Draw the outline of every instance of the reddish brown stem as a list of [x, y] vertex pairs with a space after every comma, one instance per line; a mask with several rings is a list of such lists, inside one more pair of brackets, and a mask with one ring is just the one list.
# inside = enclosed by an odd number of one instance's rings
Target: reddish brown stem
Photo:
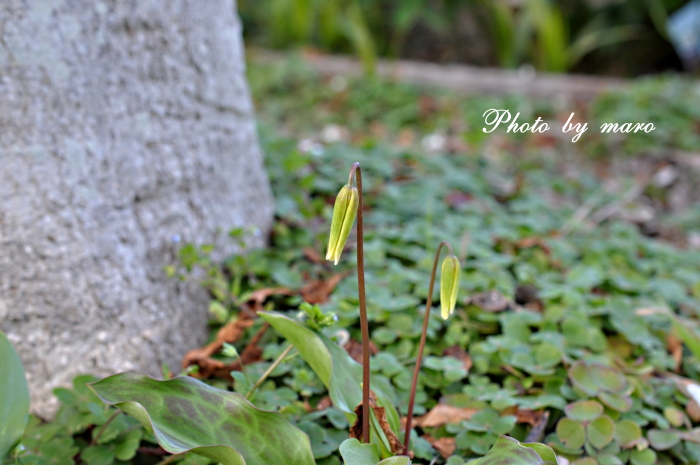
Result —
[[423, 325], [417, 358], [412, 381], [406, 423], [404, 446], [405, 453], [408, 454], [410, 442], [410, 434], [412, 427], [413, 414], [417, 382], [421, 366], [426, 341], [427, 333], [432, 305], [432, 299], [439, 258], [442, 247], [445, 245], [453, 256], [452, 246], [447, 242], [443, 240], [439, 245], [436, 252], [432, 269], [428, 292]]
[[363, 443], [370, 443], [370, 437], [369, 422], [371, 413], [369, 404], [370, 396], [370, 353], [368, 320], [366, 306], [365, 280], [364, 259], [363, 212], [363, 203], [362, 180], [360, 164], [356, 161], [351, 168], [349, 178], [349, 184], [354, 176], [355, 177], [359, 200], [358, 204], [357, 225], [357, 260], [358, 282], [358, 291], [360, 310], [360, 321], [362, 337], [363, 383], [363, 406], [362, 410], [363, 414], [362, 428], [363, 434]]

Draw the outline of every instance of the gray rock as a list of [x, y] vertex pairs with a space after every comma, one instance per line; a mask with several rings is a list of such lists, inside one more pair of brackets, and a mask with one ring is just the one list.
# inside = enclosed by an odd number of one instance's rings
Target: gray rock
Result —
[[102, 375], [133, 369], [157, 375], [163, 362], [177, 372], [182, 354], [204, 341], [207, 295], [198, 285], [165, 278], [163, 270], [184, 242], [220, 242], [222, 253], [232, 252], [233, 243], [224, 238], [232, 227], [258, 228], [250, 243], [261, 245], [272, 219], [272, 200], [258, 144], [252, 105], [246, 82], [240, 23], [231, 0], [0, 0], [0, 327], [16, 345], [28, 373], [34, 411], [50, 416], [56, 405], [50, 390], [84, 372]]

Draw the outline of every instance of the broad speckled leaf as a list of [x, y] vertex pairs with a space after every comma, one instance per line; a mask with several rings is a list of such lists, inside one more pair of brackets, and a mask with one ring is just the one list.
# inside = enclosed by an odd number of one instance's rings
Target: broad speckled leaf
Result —
[[90, 385], [103, 402], [117, 407], [136, 418], [147, 427], [152, 428], [158, 442], [166, 451], [175, 454], [191, 451], [226, 465], [266, 465], [272, 463], [280, 463], [300, 465], [313, 465], [314, 461], [308, 437], [278, 413], [259, 410], [239, 394], [221, 390], [189, 377], [180, 377], [164, 381], [158, 381], [142, 374], [122, 373], [104, 379]]
[[344, 460], [345, 465], [375, 465], [380, 461], [379, 450], [376, 444], [363, 444], [355, 438], [350, 438], [340, 444], [339, 451]]
[[499, 436], [494, 445], [488, 453], [483, 458], [478, 461], [478, 465], [535, 465], [544, 464], [545, 462], [533, 448], [521, 445], [518, 441], [507, 436]]
[[29, 406], [29, 392], [22, 364], [14, 348], [4, 334], [0, 331], [0, 462], [12, 449], [21, 438], [28, 420]]
[[[362, 379], [362, 366], [353, 360], [345, 350], [324, 336], [309, 329], [285, 316], [275, 312], [259, 312], [259, 315], [267, 321], [295, 347], [328, 389], [333, 405], [347, 413], [354, 414], [354, 408], [362, 402], [362, 392], [360, 380]], [[399, 415], [389, 397], [378, 384], [373, 382], [371, 388], [377, 396], [377, 401], [380, 406], [384, 407], [388, 423], [395, 432], [400, 429], [400, 422]]]
[[259, 315], [269, 323], [296, 348], [328, 389], [333, 405], [348, 413], [353, 413], [355, 407], [362, 402], [362, 395], [360, 381], [362, 377], [362, 367], [348, 356], [347, 352], [331, 341], [285, 316], [275, 312], [259, 312]]

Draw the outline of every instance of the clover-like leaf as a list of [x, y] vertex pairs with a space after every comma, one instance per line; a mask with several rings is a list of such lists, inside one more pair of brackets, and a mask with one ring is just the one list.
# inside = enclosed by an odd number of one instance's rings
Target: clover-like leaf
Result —
[[591, 421], [599, 417], [603, 414], [604, 408], [599, 402], [592, 400], [588, 400], [586, 401], [578, 401], [566, 406], [565, 411], [567, 416], [572, 419], [586, 422]]
[[657, 456], [654, 450], [648, 448], [641, 451], [636, 449], [633, 449], [630, 454], [630, 462], [634, 465], [651, 465], [655, 464]]
[[573, 384], [587, 394], [592, 396], [598, 394], [599, 388], [592, 376], [587, 365], [580, 361], [579, 362], [574, 363], [569, 370], [569, 376]]
[[620, 394], [615, 393], [601, 392], [598, 397], [599, 397], [600, 401], [608, 407], [619, 412], [627, 412], [631, 409], [633, 401], [630, 397]]
[[611, 392], [619, 393], [624, 391], [627, 387], [627, 381], [622, 373], [610, 367], [598, 364], [593, 364], [589, 366], [589, 372], [595, 382], [600, 389]]
[[308, 436], [290, 423], [281, 414], [259, 410], [239, 394], [214, 388], [200, 381], [187, 377], [180, 377], [164, 381], [159, 381], [142, 374], [122, 373], [104, 379], [90, 385], [103, 402], [115, 406], [134, 417], [147, 427], [152, 428], [158, 443], [168, 452], [178, 454], [191, 451], [226, 465], [266, 465], [272, 463], [281, 463], [299, 465], [313, 465], [314, 461]]
[[573, 449], [580, 449], [584, 444], [586, 440], [586, 434], [584, 425], [580, 422], [569, 418], [563, 418], [557, 423], [556, 432], [559, 439], [566, 447]]
[[383, 460], [376, 464], [377, 465], [411, 465], [410, 457], [406, 456], [395, 456]]
[[355, 438], [350, 438], [340, 444], [339, 451], [346, 465], [375, 465], [380, 461], [379, 452], [379, 447], [375, 444], [364, 444]]
[[[535, 447], [531, 444], [521, 444], [516, 440], [507, 436], [501, 435], [498, 438], [492, 448], [482, 459], [478, 460], [478, 465], [523, 465], [556, 464], [556, 456], [552, 450], [546, 445], [540, 444]], [[554, 462], [551, 461], [554, 457]]]
[[666, 430], [652, 429], [647, 432], [647, 437], [651, 445], [655, 450], [660, 451], [666, 450], [671, 448], [680, 442], [681, 438], [678, 432], [673, 430]]
[[589, 423], [586, 428], [588, 442], [596, 448], [601, 449], [611, 442], [614, 436], [615, 430], [615, 425], [612, 419], [606, 415], [602, 415]]
[[28, 420], [29, 406], [29, 393], [24, 371], [22, 364], [16, 352], [4, 333], [0, 332], [0, 463], [21, 438]]
[[598, 463], [594, 458], [590, 457], [584, 457], [573, 462], [572, 465], [598, 465]]
[[637, 444], [642, 437], [642, 430], [638, 424], [630, 420], [622, 420], [617, 423], [615, 427], [615, 438], [622, 448], [630, 448]]

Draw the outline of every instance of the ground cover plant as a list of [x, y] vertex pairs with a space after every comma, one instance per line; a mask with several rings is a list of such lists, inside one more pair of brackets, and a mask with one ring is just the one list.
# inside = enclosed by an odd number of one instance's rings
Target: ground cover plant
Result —
[[[435, 244], [449, 240], [462, 268], [454, 314], [445, 321], [437, 308], [429, 315], [423, 368], [417, 382], [411, 443], [413, 463], [462, 464], [485, 455], [503, 433], [521, 442], [543, 442], [569, 463], [596, 464], [697, 463], [700, 458], [698, 375], [700, 367], [697, 321], [700, 308], [700, 253], [686, 242], [649, 236], [644, 229], [616, 214], [598, 218], [596, 213], [620, 202], [620, 192], [608, 191], [581, 153], [567, 153], [562, 142], [546, 143], [532, 136], [482, 136], [476, 130], [478, 109], [490, 105], [524, 105], [524, 99], [440, 100], [446, 97], [379, 82], [347, 82], [344, 91], [332, 90], [337, 83], [297, 71], [257, 84], [262, 137], [278, 208], [269, 248], [229, 258], [222, 266], [211, 259], [211, 246], [190, 244], [181, 251], [180, 262], [167, 270], [177, 279], [198, 279], [187, 270], [204, 270], [211, 294], [212, 340], [208, 350], [188, 353], [186, 372], [215, 387], [234, 391], [260, 409], [273, 411], [305, 433], [313, 460], [320, 464], [338, 464], [352, 425], [343, 411], [362, 402], [358, 385], [345, 403], [330, 374], [318, 367], [329, 362], [321, 349], [315, 358], [303, 343], [290, 345], [296, 331], [309, 343], [336, 340], [343, 345], [325, 345], [332, 363], [346, 363], [347, 370], [334, 370], [357, 380], [362, 358], [355, 259], [356, 235], [352, 232], [337, 267], [324, 259], [334, 201], [349, 165], [358, 160], [363, 168], [367, 313], [371, 342], [371, 385], [393, 431], [399, 433], [409, 407], [413, 370], [417, 361]], [[33, 418], [10, 463], [206, 463], [210, 460], [191, 453], [171, 455], [158, 446], [156, 434], [98, 399], [85, 384], [95, 378], [78, 378], [73, 389], [57, 390], [62, 407], [55, 421], [46, 425]], [[463, 143], [467, 148], [432, 150], [421, 141], [453, 123], [457, 128], [443, 135]], [[327, 124], [343, 122], [342, 115], [317, 119], [332, 108], [346, 113], [348, 135], [329, 143]], [[685, 234], [698, 227], [698, 215], [689, 210], [681, 228]], [[286, 94], [294, 90], [305, 96], [308, 107], [292, 106]], [[657, 198], [666, 188], [650, 184], [642, 195]], [[231, 230], [232, 240], [245, 242], [250, 230]], [[418, 104], [423, 96], [437, 102], [428, 112]], [[557, 109], [539, 102], [533, 106], [556, 116]], [[412, 133], [412, 144], [399, 144], [401, 133]], [[591, 198], [597, 199], [588, 215], [581, 213]], [[689, 126], [684, 137], [696, 137]], [[660, 151], [668, 147], [651, 140]], [[367, 463], [378, 463], [380, 452]]]

